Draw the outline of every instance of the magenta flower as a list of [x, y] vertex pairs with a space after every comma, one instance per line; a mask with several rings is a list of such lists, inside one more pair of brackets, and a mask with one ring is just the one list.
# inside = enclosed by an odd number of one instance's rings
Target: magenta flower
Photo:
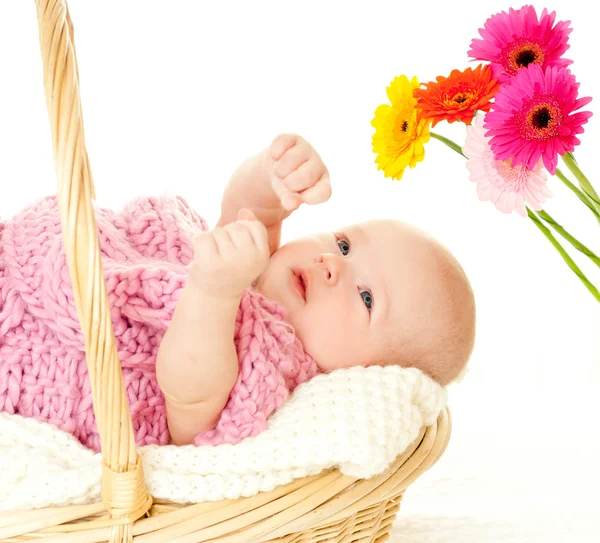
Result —
[[591, 97], [577, 98], [578, 84], [568, 68], [547, 67], [544, 72], [538, 64], [532, 64], [521, 70], [511, 80], [503, 84], [495, 96], [495, 102], [485, 118], [486, 135], [491, 137], [490, 144], [497, 160], [512, 159], [513, 166], [523, 165], [529, 169], [533, 169], [540, 158], [550, 173], [555, 174], [558, 156], [572, 151], [581, 141], [575, 136], [584, 132], [583, 126], [593, 114], [589, 111], [573, 113], [591, 101]]
[[568, 27], [571, 21], [560, 21], [554, 26], [556, 12], [549, 13], [544, 8], [539, 21], [534, 6], [525, 6], [518, 10], [510, 8], [508, 13], [503, 11], [490, 17], [479, 32], [483, 39], [473, 39], [468, 55], [476, 59], [491, 62], [494, 77], [502, 83], [514, 75], [521, 69], [533, 63], [545, 68], [549, 66], [565, 67], [571, 64], [571, 60], [560, 58], [569, 47], [567, 41], [572, 29]]
[[467, 165], [470, 180], [477, 184], [477, 193], [481, 201], [491, 201], [502, 213], [510, 213], [514, 211], [523, 216], [527, 216], [526, 203], [534, 210], [542, 210], [542, 204], [553, 194], [546, 186], [547, 176], [543, 169], [541, 159], [531, 171], [523, 166], [513, 166], [510, 160], [502, 161], [495, 159], [483, 126], [483, 114], [478, 114], [470, 126], [467, 126], [467, 136], [465, 144], [462, 149], [464, 155], [468, 158]]

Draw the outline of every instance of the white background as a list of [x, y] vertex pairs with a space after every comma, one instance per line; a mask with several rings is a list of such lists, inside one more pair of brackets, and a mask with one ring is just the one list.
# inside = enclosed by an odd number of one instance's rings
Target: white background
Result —
[[[436, 236], [455, 253], [471, 279], [478, 303], [478, 337], [468, 377], [450, 392], [456, 429], [450, 448], [437, 468], [450, 488], [465, 479], [465, 468], [485, 487], [494, 450], [497, 462], [512, 474], [498, 479], [509, 504], [512, 490], [531, 476], [531, 491], [546, 495], [574, 488], [583, 503], [594, 503], [587, 495], [598, 482], [598, 466], [580, 456], [585, 475], [575, 482], [565, 475], [563, 488], [550, 484], [561, 464], [573, 462], [571, 448], [597, 450], [597, 423], [600, 370], [600, 307], [533, 224], [517, 215], [506, 216], [478, 200], [462, 159], [435, 140], [427, 144], [425, 161], [406, 173], [402, 182], [392, 182], [377, 171], [371, 149], [371, 120], [376, 106], [387, 101], [385, 89], [394, 76], [404, 74], [428, 81], [469, 65], [467, 54], [472, 37], [492, 13], [522, 4], [502, 1], [449, 1], [289, 2], [71, 0], [69, 4], [75, 28], [87, 146], [100, 205], [116, 207], [141, 194], [180, 193], [213, 224], [218, 220], [221, 191], [235, 167], [281, 132], [298, 132], [314, 145], [330, 169], [334, 192], [328, 204], [301, 208], [284, 226], [283, 241], [308, 233], [376, 217], [393, 217], [412, 222]], [[55, 192], [55, 183], [33, 0], [0, 0], [0, 216], [8, 217], [35, 198]], [[588, 108], [597, 113], [586, 126], [576, 156], [583, 170], [600, 190], [597, 160], [600, 143], [600, 79], [597, 69], [597, 20], [582, 0], [556, 0], [546, 6], [572, 22], [569, 57], [582, 94], [596, 96]], [[548, 182], [555, 195], [545, 209], [590, 247], [600, 253], [600, 231], [592, 216], [554, 177]], [[556, 449], [570, 423], [586, 429], [576, 433], [583, 442]], [[462, 143], [465, 127], [442, 123], [435, 130]], [[546, 420], [548, 432], [527, 431], [552, 412], [563, 427]], [[600, 285], [600, 271], [577, 257], [591, 280]], [[569, 540], [587, 541], [584, 521]], [[550, 541], [548, 533], [527, 539], [498, 539], [504, 541]], [[472, 501], [491, 509], [491, 502], [473, 494]], [[455, 541], [437, 536], [406, 541]], [[556, 520], [551, 505], [539, 509]], [[468, 535], [453, 527], [457, 542]], [[494, 424], [501, 424], [504, 434], [494, 432]], [[538, 14], [545, 5], [534, 1]], [[432, 501], [425, 492], [422, 504]]]

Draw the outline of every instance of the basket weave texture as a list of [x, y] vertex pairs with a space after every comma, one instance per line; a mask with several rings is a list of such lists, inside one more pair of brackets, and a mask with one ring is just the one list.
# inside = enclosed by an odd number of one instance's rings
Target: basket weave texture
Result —
[[73, 27], [66, 0], [35, 0], [43, 64], [45, 93], [50, 121], [63, 236], [75, 303], [86, 342], [86, 355], [96, 418], [102, 444], [102, 501], [94, 504], [52, 508], [0, 515], [0, 541], [10, 542], [40, 540], [55, 543], [95, 542], [188, 543], [204, 541], [232, 542], [374, 542], [386, 539], [406, 488], [437, 461], [444, 451], [450, 435], [449, 411], [444, 410], [435, 424], [423, 429], [417, 440], [381, 475], [365, 480], [358, 480], [333, 470], [298, 480], [269, 492], [237, 500], [184, 505], [154, 502], [146, 488], [141, 458], [137, 451], [112, 327], [93, 208], [94, 186], [85, 143]]

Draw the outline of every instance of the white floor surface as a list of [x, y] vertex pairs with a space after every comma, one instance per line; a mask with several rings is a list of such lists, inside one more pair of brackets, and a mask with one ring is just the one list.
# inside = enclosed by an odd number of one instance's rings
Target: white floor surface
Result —
[[594, 385], [581, 389], [570, 385], [568, 389], [556, 387], [505, 390], [489, 385], [476, 389], [465, 382], [451, 391], [450, 405], [453, 421], [453, 433], [447, 451], [437, 464], [408, 488], [390, 540], [394, 543], [560, 543], [600, 543], [600, 386]]

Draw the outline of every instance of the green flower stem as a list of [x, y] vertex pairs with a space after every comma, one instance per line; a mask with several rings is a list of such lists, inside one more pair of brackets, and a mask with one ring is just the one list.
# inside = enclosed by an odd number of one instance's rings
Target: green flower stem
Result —
[[584, 192], [579, 189], [557, 168], [556, 171], [556, 175], [568, 188], [574, 192], [577, 196], [594, 214], [600, 223], [600, 212], [594, 207], [593, 203]]
[[571, 235], [545, 211], [542, 210], [537, 212], [538, 216], [542, 218], [547, 223], [560, 235], [568, 241], [578, 250], [590, 258], [596, 265], [600, 267], [600, 258], [592, 251]]
[[[539, 217], [527, 207], [528, 216], [537, 227], [556, 249], [570, 268], [577, 276], [599, 303], [600, 301], [600, 293], [596, 287], [589, 281], [585, 275], [540, 219], [540, 217], [544, 218], [554, 229], [574, 246], [597, 264], [600, 260], [594, 253], [572, 236], [547, 213], [541, 210]], [[600, 213], [598, 196], [594, 191], [590, 184], [580, 171], [573, 159], [571, 163], [576, 172], [573, 171], [567, 162], [571, 157], [567, 158], [563, 157], [567, 166], [574, 174], [582, 187], [583, 192], [579, 191], [561, 172], [559, 178], [580, 197], [584, 203]], [[440, 141], [459, 154], [466, 158], [461, 149], [457, 144], [447, 138], [434, 133], [430, 132], [431, 136]], [[581, 177], [585, 180], [582, 184]]]
[[600, 198], [590, 182], [577, 165], [574, 155], [569, 152], [562, 156], [563, 161], [567, 167], [575, 177], [583, 191], [592, 202], [596, 210], [600, 213]]
[[548, 228], [542, 223], [537, 215], [527, 207], [528, 216], [557, 250], [561, 255], [566, 263], [577, 276], [599, 303], [600, 301], [600, 293], [596, 287], [591, 283], [571, 258], [565, 250], [554, 237]]
[[462, 152], [462, 151], [461, 147], [452, 141], [436, 133], [430, 131], [430, 136], [440, 141], [452, 149], [465, 158], [467, 158]]

